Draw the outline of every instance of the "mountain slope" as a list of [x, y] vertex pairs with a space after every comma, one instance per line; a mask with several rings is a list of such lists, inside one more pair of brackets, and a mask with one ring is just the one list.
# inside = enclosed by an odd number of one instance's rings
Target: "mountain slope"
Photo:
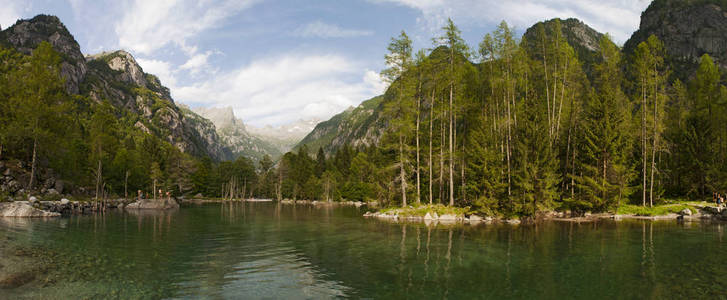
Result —
[[[597, 53], [600, 51], [600, 41], [604, 34], [597, 31], [581, 21], [573, 18], [563, 20], [556, 18], [547, 21], [539, 22], [528, 28], [524, 34], [522, 39], [526, 41], [526, 46], [532, 49], [541, 43], [538, 39], [537, 28], [542, 25], [546, 30], [546, 38], [552, 35], [551, 29], [556, 21], [560, 22], [562, 32], [569, 45], [573, 48], [578, 60], [583, 63], [583, 68], [590, 79], [593, 72], [593, 67], [602, 60]], [[537, 53], [540, 51], [533, 51]]]
[[246, 124], [246, 128], [249, 133], [262, 139], [274, 145], [284, 153], [289, 151], [295, 147], [298, 143], [310, 133], [321, 120], [313, 118], [305, 120], [301, 119], [295, 122], [275, 127], [269, 125], [262, 127], [257, 127]]
[[[319, 123], [314, 130], [299, 143], [296, 148], [306, 145], [310, 151], [316, 151], [320, 146], [329, 156], [345, 145], [356, 147], [364, 145], [373, 145], [378, 143], [386, 128], [387, 121], [382, 117], [381, 113], [386, 96], [382, 95], [365, 101], [356, 108], [350, 108], [326, 121]], [[579, 20], [571, 18], [566, 20], [554, 19], [536, 24], [528, 29], [524, 35], [531, 47], [535, 47], [536, 27], [541, 24], [548, 28], [557, 20], [561, 21], [562, 31], [567, 41], [574, 49], [579, 59], [584, 62], [584, 71], [589, 75], [594, 65], [600, 61], [598, 55], [600, 38], [604, 35], [596, 31]], [[439, 47], [431, 52], [430, 57], [446, 55], [446, 48]], [[546, 39], [551, 33], [546, 31]]]
[[383, 132], [383, 126], [380, 126], [379, 119], [380, 106], [385, 96], [381, 95], [365, 101], [355, 108], [351, 107], [345, 111], [334, 116], [327, 121], [322, 122], [317, 125], [314, 130], [301, 140], [295, 148], [299, 148], [304, 145], [315, 151], [319, 148], [323, 148], [325, 152], [329, 154], [333, 153], [344, 145], [359, 146], [376, 144]]
[[275, 160], [288, 150], [282, 150], [278, 147], [270, 142], [252, 134], [248, 131], [244, 123], [239, 119], [235, 117], [232, 108], [195, 108], [195, 112], [205, 118], [209, 119], [215, 126], [221, 142], [225, 147], [231, 151], [233, 159], [239, 156], [244, 156], [257, 161], [261, 159], [266, 155], [270, 155]]
[[40, 15], [28, 20], [20, 20], [12, 26], [0, 32], [0, 43], [4, 46], [13, 48], [22, 53], [28, 55], [43, 41], [48, 41], [61, 56], [62, 60], [60, 73], [65, 80], [65, 86], [68, 93], [84, 96], [96, 103], [108, 101], [123, 114], [127, 114], [134, 119], [134, 126], [145, 132], [156, 136], [170, 143], [183, 152], [199, 157], [210, 157], [216, 160], [222, 160], [230, 158], [229, 150], [223, 148], [215, 131], [209, 129], [211, 124], [189, 111], [184, 111], [174, 103], [168, 88], [164, 87], [156, 76], [144, 73], [142, 69], [131, 55], [123, 50], [84, 57], [80, 51], [80, 47], [74, 38], [56, 16]]

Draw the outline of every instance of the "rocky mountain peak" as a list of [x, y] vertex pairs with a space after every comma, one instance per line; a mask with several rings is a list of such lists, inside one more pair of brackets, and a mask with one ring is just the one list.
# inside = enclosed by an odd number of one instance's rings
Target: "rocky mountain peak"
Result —
[[667, 59], [674, 69], [675, 75], [683, 79], [691, 75], [696, 69], [700, 57], [704, 54], [709, 54], [722, 69], [727, 69], [727, 11], [724, 1], [712, 0], [656, 0], [642, 13], [640, 27], [624, 45], [625, 53], [632, 53], [638, 44], [646, 40], [649, 36], [654, 35], [663, 42], [668, 55]]
[[69, 93], [79, 93], [79, 84], [82, 82], [87, 71], [86, 63], [83, 55], [80, 50], [80, 46], [57, 16], [39, 15], [31, 19], [18, 21], [12, 26], [0, 32], [0, 41], [3, 41], [16, 49], [16, 50], [25, 54], [31, 54], [34, 49], [43, 41], [48, 41], [53, 47], [57, 51], [64, 57], [61, 67], [61, 74], [66, 80], [66, 88]]
[[207, 108], [202, 107], [193, 109], [195, 112], [208, 119], [214, 123], [217, 127], [221, 129], [226, 128], [235, 128], [240, 130], [245, 131], [245, 126], [242, 120], [235, 117], [232, 107], [225, 107], [221, 108], [211, 107]]
[[[574, 50], [578, 58], [583, 64], [584, 71], [590, 76], [593, 72], [593, 68], [596, 63], [600, 62], [600, 57], [598, 53], [600, 50], [600, 44], [603, 34], [597, 31], [578, 19], [574, 18], [564, 19], [555, 18], [550, 20], [539, 22], [528, 28], [523, 36], [528, 47], [537, 47], [541, 44], [538, 40], [538, 27], [543, 25], [548, 38], [552, 35], [553, 26], [556, 22], [560, 22], [562, 33], [568, 43]], [[536, 54], [540, 51], [534, 51]]]
[[123, 82], [140, 86], [147, 87], [147, 82], [145, 74], [140, 66], [131, 54], [123, 50], [119, 50], [114, 52], [104, 52], [94, 55], [90, 55], [85, 58], [89, 61], [92, 60], [101, 60], [107, 64], [109, 68], [120, 73], [118, 80]]

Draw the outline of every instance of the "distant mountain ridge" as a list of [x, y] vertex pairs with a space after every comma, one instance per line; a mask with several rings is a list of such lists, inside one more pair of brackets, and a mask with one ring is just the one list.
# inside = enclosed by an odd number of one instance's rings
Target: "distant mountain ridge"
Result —
[[261, 128], [254, 127], [244, 124], [243, 120], [235, 117], [232, 107], [218, 108], [208, 108], [200, 107], [193, 109], [196, 113], [208, 119], [214, 124], [224, 146], [230, 150], [233, 157], [245, 156], [254, 160], [261, 160], [263, 156], [268, 155], [275, 160], [288, 151], [306, 135], [311, 131], [317, 122], [317, 120], [310, 120], [306, 121], [302, 120], [289, 124], [277, 127], [268, 126]]

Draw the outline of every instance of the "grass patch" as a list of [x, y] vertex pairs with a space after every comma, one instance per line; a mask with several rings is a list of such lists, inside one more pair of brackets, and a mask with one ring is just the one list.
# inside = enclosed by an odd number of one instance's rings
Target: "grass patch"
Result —
[[457, 215], [461, 215], [470, 214], [470, 207], [452, 207], [446, 206], [439, 204], [434, 205], [428, 205], [410, 206], [406, 208], [396, 207], [385, 208], [380, 210], [380, 212], [390, 214], [397, 214], [402, 217], [417, 216], [422, 217], [428, 213], [432, 214], [436, 212], [439, 216], [447, 214]]
[[690, 209], [694, 213], [697, 211], [689, 205], [684, 203], [677, 204], [659, 205], [652, 207], [644, 207], [639, 205], [625, 204], [620, 206], [617, 210], [617, 214], [624, 215], [649, 216], [660, 216], [667, 215], [671, 213], [677, 213], [685, 209]]

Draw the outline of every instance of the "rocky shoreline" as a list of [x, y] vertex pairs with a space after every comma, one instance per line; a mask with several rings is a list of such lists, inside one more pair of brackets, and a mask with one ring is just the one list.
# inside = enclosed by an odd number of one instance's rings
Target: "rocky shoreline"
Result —
[[374, 218], [388, 221], [399, 222], [416, 222], [428, 224], [436, 223], [447, 224], [468, 224], [472, 225], [481, 224], [492, 224], [497, 223], [515, 225], [523, 223], [531, 223], [545, 221], [568, 222], [595, 222], [601, 220], [613, 220], [617, 221], [630, 219], [637, 220], [649, 220], [653, 221], [662, 220], [691, 221], [727, 221], [727, 208], [721, 207], [704, 206], [700, 207], [696, 207], [698, 211], [695, 213], [688, 209], [683, 210], [678, 213], [673, 213], [665, 215], [652, 216], [629, 215], [608, 213], [596, 214], [586, 214], [583, 216], [569, 216], [564, 212], [547, 212], [540, 215], [534, 219], [530, 218], [522, 220], [518, 219], [498, 218], [487, 216], [481, 216], [474, 214], [445, 214], [439, 215], [435, 212], [428, 211], [423, 216], [407, 214], [406, 210], [396, 209], [385, 211], [373, 211], [364, 213], [363, 217], [368, 218]]
[[91, 214], [108, 210], [164, 210], [177, 209], [180, 207], [176, 199], [164, 199], [160, 200], [144, 199], [137, 201], [133, 201], [121, 199], [110, 200], [101, 202], [83, 201], [71, 201], [65, 198], [58, 201], [39, 201], [33, 196], [27, 201], [0, 202], [0, 217], [18, 217], [33, 218], [58, 217], [66, 215], [76, 215]]
[[330, 201], [304, 200], [295, 200], [285, 199], [280, 201], [281, 204], [291, 204], [314, 205], [330, 205], [349, 206], [362, 207], [360, 206], [374, 207], [378, 207], [378, 202], [372, 201], [373, 202], [350, 201]]

